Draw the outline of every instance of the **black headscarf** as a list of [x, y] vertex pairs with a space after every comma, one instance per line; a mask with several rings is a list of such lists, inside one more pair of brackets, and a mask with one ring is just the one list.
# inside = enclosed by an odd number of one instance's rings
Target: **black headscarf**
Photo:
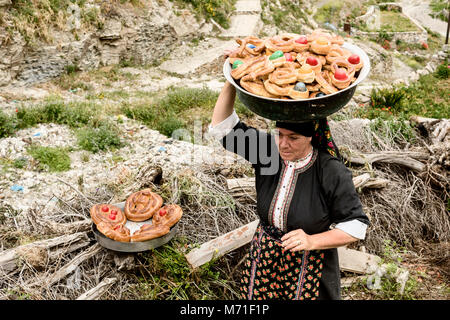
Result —
[[338, 148], [335, 143], [331, 135], [330, 127], [326, 118], [310, 121], [306, 122], [300, 122], [296, 123], [290, 122], [276, 121], [276, 128], [282, 128], [287, 129], [307, 137], [312, 137], [311, 143], [315, 148], [320, 149], [326, 151], [338, 159], [342, 160]]

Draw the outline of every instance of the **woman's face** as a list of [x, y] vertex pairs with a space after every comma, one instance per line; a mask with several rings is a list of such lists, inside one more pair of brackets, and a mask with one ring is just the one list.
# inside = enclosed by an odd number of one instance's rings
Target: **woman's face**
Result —
[[311, 137], [307, 137], [299, 134], [287, 129], [281, 128], [276, 128], [274, 131], [275, 141], [282, 159], [288, 161], [294, 161], [304, 157], [311, 151]]

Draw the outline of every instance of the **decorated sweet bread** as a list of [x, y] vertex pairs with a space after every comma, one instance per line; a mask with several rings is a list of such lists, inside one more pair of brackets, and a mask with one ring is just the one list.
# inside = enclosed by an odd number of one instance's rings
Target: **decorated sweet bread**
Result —
[[243, 88], [249, 92], [254, 94], [257, 95], [269, 98], [276, 98], [279, 96], [270, 93], [266, 90], [264, 85], [263, 80], [259, 79], [253, 81], [252, 79], [245, 79], [245, 77], [241, 79], [240, 83]]
[[132, 221], [144, 221], [150, 219], [157, 210], [159, 210], [163, 203], [163, 198], [149, 189], [145, 189], [134, 193], [129, 196], [126, 201], [124, 211], [127, 218]]
[[101, 223], [105, 223], [113, 226], [120, 225], [124, 225], [127, 219], [123, 211], [119, 208], [115, 206], [108, 204], [97, 204], [92, 206], [90, 210], [90, 215], [93, 222], [97, 225]]
[[153, 217], [152, 220], [153, 225], [161, 225], [161, 224], [169, 227], [170, 228], [174, 225], [181, 219], [182, 215], [182, 208], [175, 204], [164, 205]]
[[151, 224], [144, 224], [141, 228], [133, 233], [130, 238], [131, 238], [131, 242], [134, 242], [145, 241], [161, 237], [165, 235], [170, 232], [170, 227], [164, 224], [157, 224], [159, 225]]
[[120, 224], [114, 225], [104, 222], [100, 222], [100, 223], [96, 225], [98, 230], [107, 237], [117, 241], [124, 242], [130, 242], [130, 230], [126, 227], [125, 226]]
[[[333, 85], [339, 89], [343, 89], [349, 86], [352, 81], [354, 73], [355, 73], [355, 67], [346, 60], [336, 60], [332, 65], [332, 72], [331, 81]], [[341, 68], [341, 67], [345, 67], [346, 68]]]
[[331, 48], [331, 41], [325, 37], [319, 37], [313, 41], [310, 46], [312, 52], [322, 55], [325, 55], [329, 53]]
[[323, 29], [318, 29], [307, 35], [287, 33], [272, 37], [261, 39], [253, 36], [235, 40], [241, 46], [228, 57], [231, 64], [231, 76], [238, 81], [242, 88], [249, 92], [262, 97], [284, 99], [305, 99], [319, 97], [337, 92], [350, 86], [356, 79], [363, 65], [361, 57], [342, 47], [344, 40], [341, 36], [333, 34]]
[[315, 78], [315, 73], [311, 66], [309, 64], [305, 64], [300, 68], [298, 69], [297, 74], [297, 80], [306, 83], [310, 83], [314, 82]]

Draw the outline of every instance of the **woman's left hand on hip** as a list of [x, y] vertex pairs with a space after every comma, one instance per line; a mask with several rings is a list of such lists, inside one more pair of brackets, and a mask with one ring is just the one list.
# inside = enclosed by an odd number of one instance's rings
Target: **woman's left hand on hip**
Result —
[[307, 234], [301, 229], [297, 229], [287, 233], [281, 238], [282, 242], [282, 246], [283, 246], [285, 250], [297, 251], [308, 250], [313, 250], [311, 238], [311, 236]]

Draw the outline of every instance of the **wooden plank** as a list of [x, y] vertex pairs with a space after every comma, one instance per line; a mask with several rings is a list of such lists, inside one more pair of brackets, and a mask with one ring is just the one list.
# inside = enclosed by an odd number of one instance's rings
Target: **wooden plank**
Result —
[[117, 282], [117, 278], [107, 278], [102, 281], [95, 287], [86, 292], [79, 296], [76, 300], [96, 300], [100, 298], [111, 286], [113, 283]]
[[[254, 234], [259, 223], [259, 219], [203, 244], [198, 248], [192, 250], [187, 254], [185, 255], [187, 260], [192, 267], [196, 268], [208, 262], [214, 258], [217, 258], [250, 242]], [[339, 262], [340, 270], [364, 274], [375, 270], [381, 260], [379, 257], [352, 249], [349, 249], [345, 247], [338, 247]]]
[[223, 255], [244, 245], [250, 242], [256, 230], [259, 220], [256, 220], [252, 222], [212, 240], [203, 244], [198, 248], [192, 250], [187, 254], [185, 255], [187, 260], [193, 268], [200, 266], [208, 262], [214, 258], [223, 256]]
[[338, 247], [339, 264], [341, 271], [346, 271], [364, 274], [374, 272], [381, 260], [378, 256], [366, 253], [356, 250], [350, 249], [346, 247]]

